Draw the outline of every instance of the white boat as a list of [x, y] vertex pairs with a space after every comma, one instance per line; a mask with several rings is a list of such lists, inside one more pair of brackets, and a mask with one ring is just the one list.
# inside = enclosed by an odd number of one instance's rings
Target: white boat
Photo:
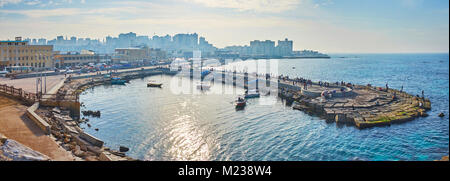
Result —
[[245, 97], [246, 99], [251, 98], [256, 98], [260, 97], [260, 94], [258, 90], [249, 90], [249, 91], [245, 93]]

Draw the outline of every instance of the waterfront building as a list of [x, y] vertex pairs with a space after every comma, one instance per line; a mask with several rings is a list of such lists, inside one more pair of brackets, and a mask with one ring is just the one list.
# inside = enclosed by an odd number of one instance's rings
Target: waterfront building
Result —
[[7, 67], [20, 66], [24, 66], [31, 67], [36, 70], [47, 69], [53, 67], [53, 45], [30, 45], [28, 41], [23, 41], [21, 37], [16, 37], [14, 41], [9, 40], [5, 41], [0, 41], [0, 69]]
[[275, 49], [275, 42], [270, 40], [261, 41], [259, 40], [255, 40], [250, 42], [251, 51], [251, 55], [256, 57], [261, 56], [269, 57], [274, 55]]
[[143, 64], [145, 60], [146, 62], [151, 61], [151, 49], [147, 47], [131, 47], [129, 48], [117, 48], [116, 47], [114, 56], [112, 58], [112, 62], [115, 63], [122, 63], [139, 64]]
[[278, 43], [276, 48], [277, 50], [277, 55], [280, 56], [291, 56], [293, 51], [293, 41], [286, 38], [284, 41], [280, 40], [278, 40]]
[[151, 59], [149, 59], [153, 62], [157, 62], [163, 60], [167, 58], [167, 52], [160, 49], [156, 49], [150, 48], [150, 55]]
[[78, 52], [67, 52], [63, 53], [59, 52], [55, 52], [54, 59], [54, 63], [56, 68], [61, 68], [72, 67], [82, 65], [86, 65], [90, 63], [100, 63], [100, 56], [99, 54], [95, 54], [94, 52], [89, 50], [85, 50], [80, 53]]

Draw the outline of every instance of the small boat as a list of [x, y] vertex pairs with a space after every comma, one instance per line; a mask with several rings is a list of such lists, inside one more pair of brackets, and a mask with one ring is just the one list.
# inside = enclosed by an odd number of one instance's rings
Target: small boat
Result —
[[111, 84], [118, 85], [125, 85], [126, 81], [126, 80], [121, 79], [120, 77], [114, 77], [112, 78], [111, 79]]
[[248, 90], [245, 94], [244, 98], [248, 99], [249, 98], [256, 98], [260, 97], [260, 94], [258, 90], [250, 90], [249, 92]]
[[236, 105], [236, 108], [242, 108], [246, 106], [246, 100], [241, 98], [240, 97], [237, 101], [236, 99], [235, 107]]
[[210, 89], [210, 85], [203, 83], [201, 83], [197, 85], [197, 89], [204, 90], [209, 90]]
[[161, 87], [162, 85], [162, 83], [158, 83], [150, 81], [150, 82], [147, 83], [147, 87]]

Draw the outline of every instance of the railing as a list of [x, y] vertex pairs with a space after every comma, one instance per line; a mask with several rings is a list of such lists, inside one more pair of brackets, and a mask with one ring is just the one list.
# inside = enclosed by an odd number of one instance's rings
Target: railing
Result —
[[34, 102], [40, 98], [39, 94], [31, 93], [25, 91], [21, 88], [16, 88], [12, 86], [8, 86], [5, 84], [0, 84], [0, 92], [14, 97], [19, 97], [24, 100]]

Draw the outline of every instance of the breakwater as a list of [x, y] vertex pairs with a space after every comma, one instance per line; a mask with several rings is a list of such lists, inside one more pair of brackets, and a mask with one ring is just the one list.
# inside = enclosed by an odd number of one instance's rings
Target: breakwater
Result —
[[[231, 83], [236, 86], [240, 86], [246, 89], [258, 89], [258, 85], [263, 92], [269, 93], [275, 91], [272, 89], [276, 88], [279, 96], [294, 104], [293, 109], [300, 110], [323, 118], [329, 122], [335, 122], [338, 124], [344, 124], [353, 125], [361, 129], [377, 126], [386, 126], [410, 121], [418, 117], [424, 117], [428, 116], [427, 111], [431, 109], [431, 104], [430, 100], [423, 97], [415, 96], [399, 90], [368, 85], [359, 85], [321, 82], [310, 82], [305, 85], [294, 79], [256, 75], [245, 73], [219, 71], [203, 78], [210, 81], [219, 80], [223, 83]], [[193, 71], [188, 75], [192, 77]], [[270, 85], [277, 85], [271, 87]], [[265, 87], [261, 86], [265, 84]]]

